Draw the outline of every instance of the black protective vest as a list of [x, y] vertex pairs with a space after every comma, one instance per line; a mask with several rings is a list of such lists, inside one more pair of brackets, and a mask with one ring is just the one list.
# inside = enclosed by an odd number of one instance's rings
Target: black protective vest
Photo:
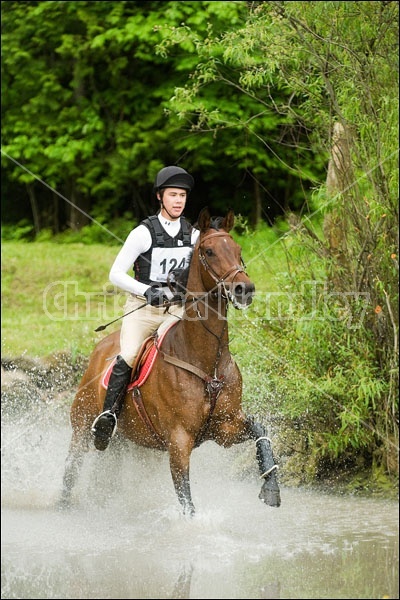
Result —
[[179, 247], [192, 247], [191, 238], [192, 227], [185, 217], [180, 216], [180, 229], [178, 233], [175, 237], [171, 237], [162, 226], [156, 214], [145, 219], [141, 223], [149, 229], [152, 239], [152, 244], [148, 251], [138, 256], [133, 266], [135, 279], [145, 284], [150, 285], [157, 282], [152, 282], [150, 278], [152, 255], [153, 248], [157, 247], [162, 248], [171, 248], [178, 247], [178, 240], [182, 242]]

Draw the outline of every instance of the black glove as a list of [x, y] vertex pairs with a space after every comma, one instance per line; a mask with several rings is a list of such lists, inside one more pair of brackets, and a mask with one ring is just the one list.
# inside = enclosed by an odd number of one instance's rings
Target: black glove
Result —
[[161, 287], [155, 286], [151, 286], [145, 291], [144, 295], [147, 301], [147, 303], [153, 306], [163, 306], [165, 302], [168, 302], [168, 299]]

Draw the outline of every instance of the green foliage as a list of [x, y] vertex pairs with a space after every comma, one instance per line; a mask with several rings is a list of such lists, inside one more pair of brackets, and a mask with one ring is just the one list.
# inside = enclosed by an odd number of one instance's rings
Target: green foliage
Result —
[[34, 225], [25, 218], [14, 225], [2, 225], [1, 232], [2, 240], [6, 241], [31, 240], [34, 238]]
[[[210, 137], [210, 129], [216, 137], [223, 138], [228, 154], [230, 142], [235, 145], [229, 133], [233, 128], [242, 139], [241, 148], [235, 147], [234, 154], [238, 165], [245, 169], [251, 168], [259, 180], [276, 169], [275, 158], [279, 157], [283, 170], [310, 184], [321, 178], [321, 169], [327, 161], [330, 151], [333, 122], [338, 121], [349, 126], [357, 139], [354, 156], [356, 175], [361, 183], [365, 178], [381, 200], [382, 190], [388, 190], [392, 202], [395, 197], [398, 179], [396, 173], [398, 122], [398, 3], [362, 2], [277, 2], [255, 3], [242, 26], [218, 33], [210, 29], [205, 39], [187, 25], [169, 30], [158, 48], [161, 53], [182, 45], [183, 40], [192, 40], [199, 58], [194, 74], [183, 87], [176, 87], [168, 109], [194, 131], [202, 131]], [[295, 154], [285, 152], [285, 146], [296, 146]], [[238, 109], [233, 108], [231, 98]]]
[[79, 231], [75, 231], [67, 230], [60, 234], [51, 236], [51, 242], [62, 244], [73, 244], [78, 243], [87, 245], [102, 244], [109, 246], [121, 245], [123, 243], [130, 232], [138, 223], [130, 218], [130, 215], [126, 214], [121, 218], [114, 219], [108, 222], [109, 223], [98, 221], [85, 226]]
[[[101, 218], [106, 221], [132, 208], [136, 219], [146, 217], [152, 182], [157, 171], [166, 164], [180, 164], [193, 172], [220, 159], [226, 163], [222, 145], [216, 153], [212, 137], [200, 144], [197, 136], [188, 137], [176, 123], [165, 118], [164, 107], [175, 86], [183, 84], [195, 67], [197, 57], [182, 43], [183, 54], [165, 59], [155, 54], [154, 48], [163, 36], [161, 25], [176, 26], [184, 23], [205, 35], [212, 20], [215, 32], [238, 25], [246, 11], [246, 3], [202, 2], [106, 2], [2, 3], [3, 84], [2, 123], [2, 167], [8, 179], [32, 186], [37, 197], [37, 229], [50, 227], [56, 233], [67, 225], [72, 229], [80, 229], [101, 208]], [[55, 203], [43, 207], [42, 197], [46, 187], [66, 201], [61, 212]], [[200, 188], [192, 218], [197, 215], [204, 202]], [[215, 189], [211, 194], [216, 197], [222, 195]], [[246, 203], [248, 212], [250, 199]]]
[[328, 472], [343, 464], [374, 465], [374, 469], [382, 469], [390, 477], [395, 477], [398, 470], [398, 371], [390, 360], [383, 361], [377, 349], [375, 334], [369, 323], [374, 310], [374, 300], [369, 293], [349, 289], [342, 291], [333, 289], [327, 274], [330, 266], [317, 235], [322, 233], [317, 221], [308, 223], [309, 230], [300, 227], [282, 234], [260, 231], [238, 237], [251, 274], [254, 267], [257, 296], [239, 325], [231, 314], [233, 335], [232, 346], [245, 373], [244, 394], [246, 404], [262, 418], [288, 420], [302, 431], [307, 440], [304, 452], [310, 462], [307, 477], [313, 479], [326, 468]]

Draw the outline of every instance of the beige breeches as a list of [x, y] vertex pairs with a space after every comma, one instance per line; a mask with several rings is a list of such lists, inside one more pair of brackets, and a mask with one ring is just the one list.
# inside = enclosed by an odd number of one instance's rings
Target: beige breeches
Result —
[[[144, 307], [137, 310], [126, 316], [122, 320], [122, 326], [120, 336], [120, 354], [127, 364], [132, 366], [137, 356], [143, 341], [150, 336], [163, 324], [162, 330], [167, 327], [173, 322], [177, 321], [183, 315], [183, 307], [180, 305], [172, 305], [166, 313], [164, 307], [154, 307], [150, 305], [145, 305]], [[144, 298], [130, 295], [127, 300], [124, 307], [124, 314], [144, 304]]]

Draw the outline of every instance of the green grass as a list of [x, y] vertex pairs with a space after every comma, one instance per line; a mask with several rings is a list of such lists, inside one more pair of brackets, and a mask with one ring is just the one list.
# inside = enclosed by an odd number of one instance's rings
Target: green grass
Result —
[[[72, 243], [5, 241], [2, 245], [2, 357], [13, 358], [21, 356], [38, 359], [61, 353], [73, 356], [89, 356], [96, 343], [108, 334], [120, 327], [120, 320], [101, 332], [93, 331], [99, 326], [110, 322], [122, 315], [125, 295], [114, 288], [107, 277], [119, 247], [96, 244], [91, 245]], [[274, 243], [274, 234], [264, 231], [235, 237], [242, 247], [248, 273], [256, 285], [257, 295], [251, 307], [244, 311], [229, 308], [231, 350], [242, 372], [244, 381], [244, 403], [265, 403], [268, 370], [273, 343], [267, 350], [265, 346], [265, 325], [261, 326], [264, 294], [279, 289], [280, 272], [287, 267], [279, 244]]]
[[[122, 315], [125, 295], [114, 288], [107, 277], [119, 247], [96, 244], [91, 245], [72, 243], [5, 241], [2, 245], [2, 357], [14, 358], [24, 356], [40, 359], [63, 352], [73, 356], [89, 356], [96, 343], [108, 334], [120, 327], [120, 320], [101, 332], [93, 331], [99, 326], [110, 322]], [[274, 345], [265, 349], [265, 325], [261, 326], [264, 294], [279, 289], [280, 271], [286, 268], [280, 245], [275, 243], [272, 232], [265, 231], [235, 237], [242, 247], [248, 273], [256, 285], [257, 293], [252, 306], [244, 311], [229, 308], [231, 350], [244, 376], [244, 403], [258, 397], [260, 401], [268, 395], [265, 391], [268, 358]]]
[[108, 280], [108, 273], [117, 251], [115, 247], [75, 244], [61, 245], [48, 242], [36, 243], [2, 242], [2, 355], [7, 356], [27, 355], [40, 358], [59, 351], [88, 354], [102, 335], [93, 331], [97, 326], [120, 316], [123, 297], [113, 293], [113, 287]]

